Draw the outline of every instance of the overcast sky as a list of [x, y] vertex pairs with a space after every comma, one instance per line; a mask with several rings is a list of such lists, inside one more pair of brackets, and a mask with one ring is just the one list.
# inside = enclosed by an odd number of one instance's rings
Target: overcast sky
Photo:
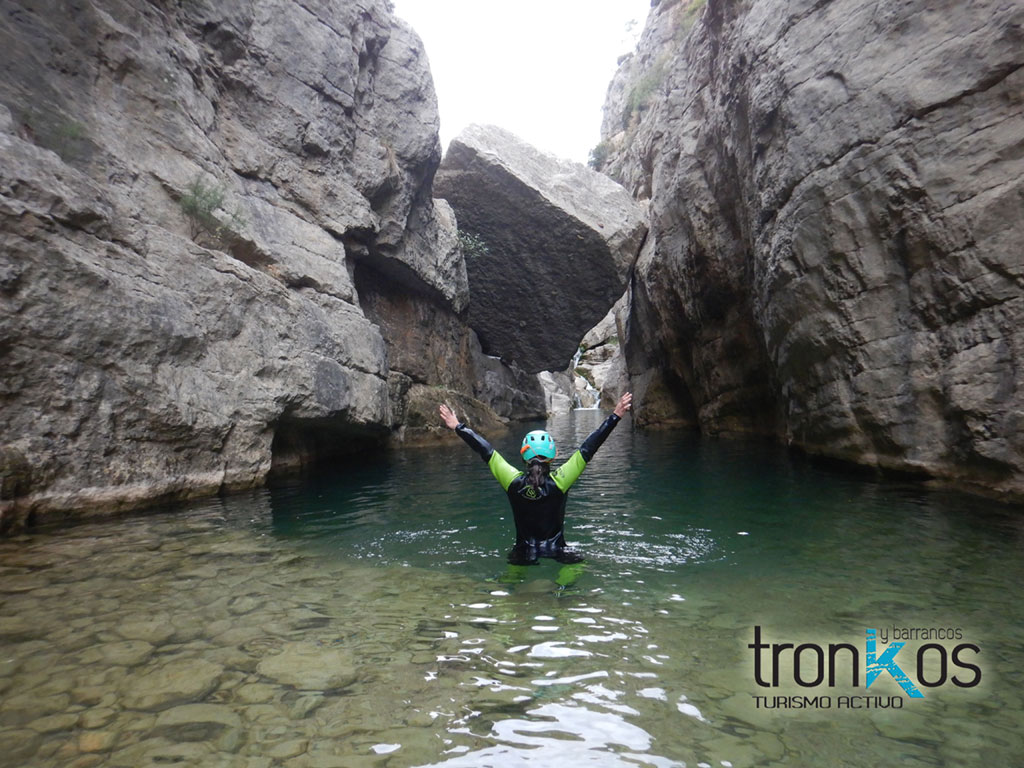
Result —
[[590, 150], [600, 141], [601, 106], [619, 56], [632, 51], [650, 8], [650, 0], [518, 0], [502, 2], [491, 0], [393, 0], [397, 15], [412, 25], [424, 42], [438, 96], [442, 149], [469, 123], [491, 123], [506, 128], [537, 147], [561, 157], [586, 162]]

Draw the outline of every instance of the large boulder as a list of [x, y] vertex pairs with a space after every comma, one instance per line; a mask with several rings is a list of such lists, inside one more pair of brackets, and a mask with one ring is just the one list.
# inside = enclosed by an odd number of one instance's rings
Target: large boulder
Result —
[[626, 276], [646, 234], [645, 211], [621, 186], [579, 164], [561, 160], [541, 152], [502, 129], [491, 126], [470, 126], [451, 143], [435, 179], [434, 194], [447, 200], [454, 207], [463, 242], [471, 295], [469, 322], [479, 336], [484, 352], [515, 363], [527, 372], [564, 369], [576, 351], [580, 338], [603, 317], [625, 288]]
[[[637, 265], [625, 351], [636, 384], [657, 393], [658, 415], [639, 402], [639, 420], [678, 416], [709, 432], [769, 433], [809, 451], [875, 466], [925, 473], [963, 486], [1024, 495], [1024, 449], [1019, 438], [1024, 418], [1024, 271], [1020, 255], [1024, 221], [1019, 212], [1024, 194], [1024, 5], [992, 1], [971, 5], [915, 1], [884, 7], [865, 1], [660, 2], [652, 11], [641, 45], [609, 92], [606, 170], [651, 203], [651, 238]], [[668, 392], [677, 408], [663, 408]]]

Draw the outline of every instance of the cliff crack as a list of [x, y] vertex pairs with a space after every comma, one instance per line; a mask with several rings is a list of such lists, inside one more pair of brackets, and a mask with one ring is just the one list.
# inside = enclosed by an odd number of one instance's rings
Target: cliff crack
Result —
[[886, 136], [901, 130], [914, 120], [919, 119], [946, 107], [951, 106], [973, 95], [992, 89], [1024, 67], [1024, 63], [1014, 63], [995, 72], [983, 79], [975, 86], [960, 92], [956, 95], [910, 113], [878, 136], [862, 139], [847, 145], [831, 156], [827, 158], [786, 188], [779, 202], [764, 219], [765, 224], [776, 217], [789, 203], [796, 190], [808, 179], [820, 172], [836, 165], [853, 152], [863, 146], [880, 144]]
[[982, 93], [995, 87], [1018, 71], [1024, 68], [1024, 62], [1014, 62], [994, 71], [984, 78], [975, 86], [965, 90], [949, 98], [923, 108], [913, 113], [912, 118], [920, 118], [946, 107], [954, 105], [966, 98], [976, 94]]
[[285, 73], [286, 76], [309, 89], [329, 102], [336, 105], [344, 110], [351, 109], [354, 102], [354, 94], [350, 93], [333, 83], [325, 77], [324, 79], [339, 93], [351, 100], [348, 104], [339, 100], [336, 95], [327, 92], [323, 85], [310, 83], [302, 79], [291, 73]]

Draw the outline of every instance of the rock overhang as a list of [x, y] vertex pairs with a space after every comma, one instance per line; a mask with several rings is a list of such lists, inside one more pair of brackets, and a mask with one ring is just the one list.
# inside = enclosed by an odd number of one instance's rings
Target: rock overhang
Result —
[[455, 211], [460, 231], [474, 237], [472, 248], [464, 248], [470, 289], [469, 322], [479, 335], [485, 352], [514, 362], [530, 372], [565, 369], [584, 334], [603, 317], [625, 289], [628, 272], [647, 234], [646, 208], [614, 181], [580, 164], [563, 160], [538, 150], [500, 127], [471, 125], [452, 142], [435, 178], [434, 195], [447, 200]]

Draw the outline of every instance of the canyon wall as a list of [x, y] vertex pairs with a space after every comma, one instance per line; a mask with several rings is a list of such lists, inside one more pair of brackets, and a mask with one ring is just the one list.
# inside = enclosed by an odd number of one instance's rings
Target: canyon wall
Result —
[[[79, 514], [260, 484], [270, 473], [414, 435], [445, 397], [486, 425], [497, 426], [516, 397], [544, 409], [538, 387], [512, 395], [504, 386], [522, 375], [483, 355], [465, 320], [469, 284], [451, 210], [431, 197], [432, 178], [440, 160], [437, 105], [422, 43], [383, 0], [299, 3], [288, 0], [229, 0], [213, 3], [130, 0], [25, 0], [0, 12], [0, 529], [43, 515]], [[409, 323], [429, 325], [430, 334], [404, 332]]]
[[766, 434], [813, 453], [886, 469], [918, 473], [974, 491], [1024, 497], [1024, 376], [1024, 256], [1024, 6], [1012, 0], [990, 0], [977, 4], [915, 1], [884, 5], [858, 0], [744, 0], [655, 1], [637, 52], [625, 59], [607, 95], [602, 144], [594, 150], [594, 163], [650, 205], [651, 234], [632, 276], [624, 352], [640, 398], [639, 421], [691, 424], [710, 434]]

